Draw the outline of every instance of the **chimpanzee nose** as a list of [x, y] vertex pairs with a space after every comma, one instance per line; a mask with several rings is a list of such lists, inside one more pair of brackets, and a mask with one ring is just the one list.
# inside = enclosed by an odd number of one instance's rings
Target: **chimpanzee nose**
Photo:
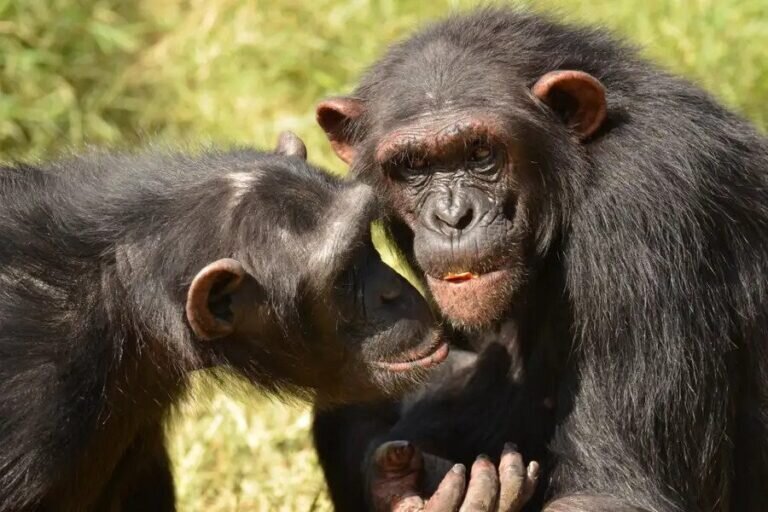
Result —
[[472, 202], [466, 198], [446, 198], [435, 203], [431, 214], [433, 227], [440, 232], [455, 231], [463, 230], [470, 226], [475, 216], [475, 212]]
[[459, 230], [463, 229], [470, 225], [473, 218], [473, 208], [469, 205], [462, 205], [461, 207], [449, 209], [450, 210], [437, 210], [435, 213], [437, 219], [445, 225], [452, 228]]

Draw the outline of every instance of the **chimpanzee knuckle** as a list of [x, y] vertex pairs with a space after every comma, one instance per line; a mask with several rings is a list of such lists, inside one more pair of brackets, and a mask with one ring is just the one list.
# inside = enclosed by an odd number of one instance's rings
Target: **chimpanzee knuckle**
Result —
[[510, 506], [510, 512], [515, 512], [525, 506], [531, 499], [536, 492], [537, 482], [538, 479], [526, 478], [522, 488], [522, 492], [518, 495], [516, 504], [517, 508], [514, 506]]
[[494, 511], [497, 504], [499, 492], [499, 482], [496, 468], [486, 456], [480, 456], [475, 461], [472, 467], [469, 484], [460, 512], [487, 512]]
[[423, 499], [417, 496], [409, 496], [402, 499], [396, 500], [390, 508], [386, 509], [386, 512], [409, 512], [422, 512], [425, 508]]
[[534, 472], [537, 476], [538, 465], [534, 463], [526, 469], [522, 455], [514, 449], [513, 445], [506, 443], [499, 467], [500, 489], [498, 512], [519, 512], [532, 496], [532, 490], [535, 486], [535, 480], [530, 479]]
[[522, 455], [518, 452], [508, 443], [505, 447], [500, 463], [500, 471], [503, 476], [510, 476], [524, 478], [526, 475], [526, 468], [524, 464]]
[[414, 446], [406, 441], [392, 441], [383, 444], [377, 449], [374, 455], [374, 459], [380, 468], [388, 470], [394, 469], [407, 468], [415, 452]]
[[374, 467], [371, 475], [370, 486], [371, 498], [375, 509], [389, 512], [395, 510], [421, 510], [424, 504], [423, 500], [419, 497], [421, 472], [420, 457], [414, 457], [412, 451], [413, 447], [409, 443], [399, 442], [388, 443], [374, 455]]
[[450, 460], [425, 452], [423, 452], [423, 471], [421, 477], [421, 489], [428, 495], [434, 492], [450, 473], [452, 469], [461, 474], [463, 479], [464, 471], [461, 465], [461, 470]]
[[449, 470], [432, 496], [428, 501], [425, 507], [425, 512], [456, 512], [461, 506], [466, 484], [465, 469], [463, 465], [457, 464]]

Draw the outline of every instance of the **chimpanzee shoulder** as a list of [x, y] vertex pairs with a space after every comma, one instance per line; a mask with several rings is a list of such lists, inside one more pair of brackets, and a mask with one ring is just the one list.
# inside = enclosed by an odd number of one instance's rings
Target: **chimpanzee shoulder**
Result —
[[173, 485], [162, 425], [169, 410], [187, 388], [191, 371], [214, 368], [217, 374], [234, 375], [270, 394], [287, 394], [331, 403], [385, 396], [409, 386], [448, 353], [424, 298], [376, 255], [369, 227], [379, 210], [368, 186], [344, 181], [306, 163], [304, 144], [294, 135], [282, 135], [274, 154], [249, 149], [182, 151], [155, 148], [125, 153], [95, 151], [43, 164], [0, 167], [0, 397], [0, 504], [11, 510], [110, 510], [116, 507], [158, 510], [173, 509]]
[[[331, 98], [318, 104], [317, 117], [338, 156], [351, 165], [351, 172], [388, 197], [389, 221], [397, 242], [424, 277], [443, 314], [461, 327], [478, 328], [498, 321], [515, 325], [507, 342], [523, 363], [521, 394], [509, 421], [477, 428], [480, 433], [505, 431], [528, 451], [531, 436], [517, 425], [521, 417], [554, 433], [544, 447], [552, 454], [549, 496], [593, 495], [592, 510], [613, 509], [598, 496], [622, 497], [626, 509], [666, 510], [715, 507], [728, 501], [733, 510], [758, 510], [765, 494], [752, 488], [768, 474], [768, 445], [752, 441], [765, 438], [766, 354], [763, 348], [768, 317], [768, 141], [750, 123], [692, 83], [649, 63], [631, 46], [606, 31], [560, 23], [547, 17], [496, 7], [456, 16], [435, 24], [393, 47], [366, 74], [350, 97]], [[555, 405], [555, 420], [547, 421], [520, 406], [527, 403]], [[534, 384], [550, 378], [557, 382], [555, 397]], [[557, 503], [557, 510], [580, 510], [579, 499]], [[439, 447], [450, 451], [467, 438]], [[407, 430], [407, 414], [394, 429]]]
[[[165, 242], [185, 244], [191, 268], [205, 260], [204, 245], [168, 226], [168, 215], [159, 215], [172, 207], [181, 217], [195, 211], [206, 194], [216, 203], [214, 188], [229, 186], [224, 182], [213, 179], [259, 160], [272, 163], [276, 157], [256, 151], [211, 152], [200, 157], [155, 150], [140, 154], [96, 152], [39, 165], [21, 164], [0, 168], [0, 294], [0, 378], [4, 383], [0, 390], [0, 438], [6, 448], [0, 456], [0, 495], [5, 505], [22, 504], [27, 498], [47, 493], [53, 477], [81, 456], [98, 423], [124, 411], [108, 411], [103, 397], [121, 387], [124, 394], [138, 392], [130, 383], [120, 382], [114, 371], [144, 343], [134, 332], [148, 330], [135, 324], [139, 318], [160, 324], [176, 316], [172, 301], [157, 300], [158, 294], [151, 287], [171, 284], [167, 281], [123, 282], [118, 273], [116, 247], [125, 246], [124, 258], [130, 258], [131, 239], [162, 233], [174, 238]], [[182, 344], [167, 346], [179, 352], [178, 360], [158, 362], [179, 369], [189, 362], [191, 351]], [[201, 223], [196, 227], [209, 230], [197, 239], [212, 241], [219, 235], [217, 225]], [[132, 294], [148, 296], [144, 312], [132, 311]], [[150, 389], [146, 392], [172, 396], [180, 389], [177, 382], [168, 382], [165, 390]], [[177, 191], [198, 186], [205, 184], [199, 194], [181, 194]], [[146, 268], [147, 274], [166, 272], [161, 268]], [[208, 203], [214, 216], [216, 205]], [[142, 403], [143, 397], [136, 393], [135, 399]], [[180, 326], [164, 325], [171, 330]]]

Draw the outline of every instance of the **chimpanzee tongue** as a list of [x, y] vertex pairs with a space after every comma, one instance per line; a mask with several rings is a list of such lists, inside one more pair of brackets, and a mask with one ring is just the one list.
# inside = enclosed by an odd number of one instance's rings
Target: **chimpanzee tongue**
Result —
[[457, 273], [450, 272], [444, 275], [443, 280], [449, 282], [455, 283], [459, 283], [469, 281], [478, 277], [477, 274], [467, 271], [463, 272]]

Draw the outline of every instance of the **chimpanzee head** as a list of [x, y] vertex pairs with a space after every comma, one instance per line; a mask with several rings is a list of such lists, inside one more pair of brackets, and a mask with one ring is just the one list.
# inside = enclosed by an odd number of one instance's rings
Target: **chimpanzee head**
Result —
[[606, 116], [606, 95], [600, 81], [585, 71], [570, 69], [561, 62], [532, 61], [528, 49], [535, 43], [514, 31], [519, 24], [502, 12], [484, 13], [450, 20], [426, 30], [394, 48], [368, 72], [352, 96], [328, 99], [317, 106], [317, 119], [339, 157], [351, 165], [352, 173], [381, 193], [395, 217], [391, 228], [404, 250], [424, 272], [430, 289], [445, 315], [459, 325], [480, 326], [500, 318], [520, 294], [542, 256], [561, 235], [578, 188], [588, 182], [585, 143], [598, 132]]
[[262, 156], [226, 175], [229, 218], [218, 224], [224, 235], [222, 242], [233, 241], [230, 252], [198, 268], [186, 291], [186, 318], [196, 339], [213, 354], [215, 361], [233, 367], [256, 382], [275, 389], [308, 390], [321, 401], [330, 402], [364, 399], [399, 390], [446, 357], [448, 349], [426, 302], [410, 284], [382, 262], [371, 241], [370, 226], [380, 210], [369, 185], [346, 182], [308, 166], [301, 157], [306, 155], [302, 142], [294, 136], [282, 136], [277, 155]]

